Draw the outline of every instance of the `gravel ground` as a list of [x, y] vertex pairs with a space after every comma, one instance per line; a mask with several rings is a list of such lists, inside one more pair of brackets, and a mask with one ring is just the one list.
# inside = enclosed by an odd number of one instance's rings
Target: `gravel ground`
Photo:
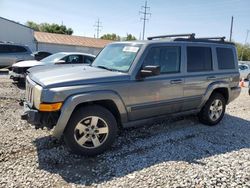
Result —
[[183, 117], [168, 119], [160, 124], [125, 130], [121, 133], [111, 150], [94, 158], [86, 158], [70, 154], [62, 141], [58, 141], [50, 136], [52, 131], [44, 130], [36, 130], [24, 121], [19, 119], [23, 109], [18, 104], [19, 99], [23, 97], [24, 91], [11, 83], [7, 76], [0, 76], [0, 187], [115, 187], [228, 187], [250, 187], [250, 98], [247, 93], [247, 89], [243, 90], [239, 98], [227, 106], [226, 114], [223, 120], [218, 126], [210, 127], [200, 124], [195, 116]]

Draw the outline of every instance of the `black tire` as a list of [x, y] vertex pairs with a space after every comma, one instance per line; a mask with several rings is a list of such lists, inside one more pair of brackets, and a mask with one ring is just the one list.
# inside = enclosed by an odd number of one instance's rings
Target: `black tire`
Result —
[[[209, 99], [203, 107], [198, 115], [200, 122], [206, 125], [212, 126], [218, 124], [220, 122], [224, 115], [226, 106], [226, 101], [223, 95], [219, 93], [213, 93], [210, 97]], [[220, 100], [222, 104], [222, 111], [218, 119], [215, 120], [211, 119], [210, 114], [210, 108], [213, 103], [216, 100]]]
[[[118, 129], [116, 120], [112, 113], [110, 111], [103, 107], [99, 105], [92, 105], [90, 106], [82, 107], [77, 110], [72, 114], [70, 119], [64, 132], [64, 139], [71, 152], [75, 153], [76, 154], [88, 156], [94, 156], [103, 152], [109, 148], [111, 146], [115, 139], [117, 134]], [[105, 122], [106, 127], [108, 127], [108, 133], [105, 139], [101, 145], [97, 147], [94, 146], [94, 142], [90, 140], [86, 141], [85, 143], [89, 142], [90, 143], [92, 142], [94, 148], [89, 148], [85, 146], [78, 144], [76, 136], [78, 130], [75, 130], [78, 123], [82, 121], [80, 120], [89, 121], [83, 119], [91, 116], [95, 116], [99, 118], [101, 118], [96, 122]], [[86, 134], [85, 132], [80, 134], [86, 135], [86, 137], [91, 137], [87, 139], [92, 139], [92, 136], [89, 136], [86, 131]], [[92, 123], [92, 119], [90, 120], [90, 127]]]

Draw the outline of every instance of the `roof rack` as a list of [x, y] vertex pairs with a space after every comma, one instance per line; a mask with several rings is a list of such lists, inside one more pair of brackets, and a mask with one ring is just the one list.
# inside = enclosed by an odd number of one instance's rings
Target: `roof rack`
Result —
[[167, 35], [162, 35], [150, 37], [146, 38], [149, 40], [157, 39], [164, 38], [179, 37], [189, 37], [189, 39], [195, 39], [195, 33], [190, 33], [192, 34], [181, 34]]
[[194, 39], [207, 40], [218, 40], [224, 42], [226, 38], [225, 36], [221, 37], [208, 37], [196, 38]]

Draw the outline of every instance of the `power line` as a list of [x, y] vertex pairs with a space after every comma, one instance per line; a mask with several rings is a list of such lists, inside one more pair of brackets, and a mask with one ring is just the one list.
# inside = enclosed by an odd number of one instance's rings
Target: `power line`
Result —
[[144, 40], [145, 32], [145, 22], [149, 20], [148, 17], [149, 16], [151, 16], [151, 13], [148, 11], [150, 11], [150, 7], [147, 6], [147, 1], [145, 1], [145, 6], [142, 6], [141, 9], [143, 10], [138, 12], [143, 16], [139, 19], [143, 20], [143, 27], [142, 40]]
[[104, 27], [100, 24], [102, 24], [99, 19], [98, 17], [98, 19], [95, 25], [94, 25], [96, 33], [96, 37], [99, 38], [99, 33], [101, 32], [101, 28], [102, 28]]

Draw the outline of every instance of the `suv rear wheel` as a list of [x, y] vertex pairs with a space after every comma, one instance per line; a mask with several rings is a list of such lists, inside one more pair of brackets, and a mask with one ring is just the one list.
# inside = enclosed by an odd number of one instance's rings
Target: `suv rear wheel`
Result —
[[69, 147], [72, 152], [78, 154], [82, 155], [91, 156], [99, 154], [109, 148], [114, 141], [117, 134], [117, 123], [115, 118], [112, 113], [105, 108], [101, 106], [97, 105], [93, 105], [91, 106], [83, 107], [74, 112], [69, 121], [66, 129], [64, 133], [64, 138], [66, 143]]
[[200, 112], [198, 116], [199, 116], [199, 120], [203, 123], [210, 126], [215, 125], [219, 123], [223, 117], [225, 112], [226, 102], [224, 96], [219, 93], [215, 93], [211, 95], [209, 99], [204, 106]]

